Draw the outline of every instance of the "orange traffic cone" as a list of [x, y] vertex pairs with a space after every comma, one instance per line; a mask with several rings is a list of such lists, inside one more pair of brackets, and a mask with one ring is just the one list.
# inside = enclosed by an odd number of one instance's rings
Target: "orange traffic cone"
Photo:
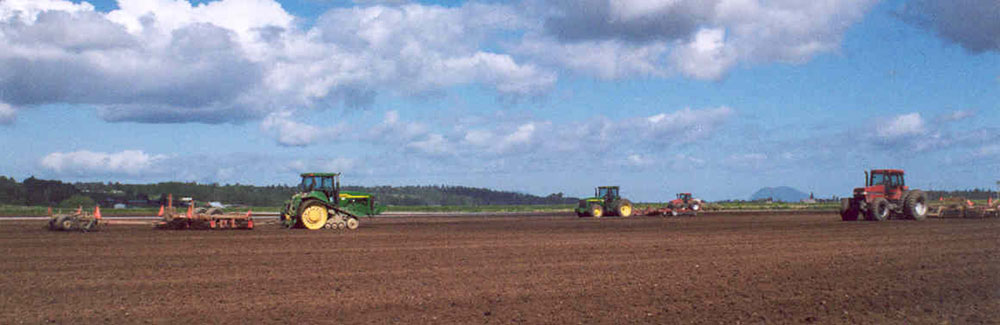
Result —
[[50, 207], [48, 207], [47, 210], [47, 214], [50, 216], [54, 215], [53, 214], [52, 208]]
[[162, 217], [164, 213], [164, 207], [162, 204], [157, 215], [158, 217]]
[[993, 202], [992, 197], [988, 197], [987, 207], [988, 206], [992, 206], [993, 204]]
[[187, 212], [187, 218], [189, 218], [189, 219], [193, 217], [193, 210], [194, 202], [192, 202], [189, 206], [189, 208]]
[[76, 214], [81, 214], [82, 212], [82, 206], [78, 206], [78, 208], [76, 212]]
[[97, 206], [95, 206], [95, 210], [94, 215], [95, 219], [100, 220], [102, 217], [99, 207], [99, 205]]

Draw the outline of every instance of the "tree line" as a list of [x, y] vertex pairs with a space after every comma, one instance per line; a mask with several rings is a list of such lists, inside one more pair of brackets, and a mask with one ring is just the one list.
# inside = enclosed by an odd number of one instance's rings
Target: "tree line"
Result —
[[[191, 182], [164, 182], [152, 184], [131, 184], [90, 182], [65, 183], [58, 180], [44, 180], [31, 177], [19, 182], [13, 178], [0, 176], [0, 204], [40, 206], [72, 206], [98, 204], [108, 207], [118, 204], [129, 206], [157, 206], [165, 203], [167, 194], [173, 194], [175, 198], [190, 197], [200, 202], [217, 202], [255, 206], [279, 206], [298, 190], [296, 186], [276, 185], [261, 186], [234, 184], [202, 184]], [[423, 205], [519, 205], [572, 204], [578, 200], [559, 193], [542, 196], [472, 187], [436, 185], [428, 186], [382, 186], [368, 187], [347, 185], [342, 190], [360, 191], [373, 194], [380, 203], [390, 205], [418, 206]]]

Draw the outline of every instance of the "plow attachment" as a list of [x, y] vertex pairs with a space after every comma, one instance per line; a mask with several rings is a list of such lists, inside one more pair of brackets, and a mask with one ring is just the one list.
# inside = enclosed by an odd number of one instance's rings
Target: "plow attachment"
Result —
[[99, 206], [96, 206], [92, 214], [83, 211], [81, 207], [71, 214], [53, 214], [51, 208], [47, 209], [50, 217], [48, 224], [48, 229], [52, 231], [79, 231], [86, 232], [96, 230], [102, 224]]
[[997, 206], [1000, 202], [994, 201], [990, 198], [986, 205], [978, 205], [970, 200], [963, 198], [940, 198], [938, 202], [932, 206], [931, 210], [928, 214], [929, 217], [940, 218], [995, 218], [1000, 217], [1000, 206]]
[[692, 216], [697, 216], [698, 210], [696, 209], [684, 208], [680, 208], [662, 207], [660, 208], [650, 207], [636, 210], [635, 215], [648, 216], [681, 216], [685, 215]]
[[194, 210], [194, 202], [190, 205], [185, 213], [178, 213], [172, 204], [172, 195], [168, 197], [168, 204], [167, 208], [161, 207], [158, 216], [163, 219], [155, 224], [156, 229], [170, 229], [174, 230], [193, 229], [212, 229], [219, 230], [223, 229], [232, 230], [252, 230], [254, 226], [251, 210], [244, 214], [223, 213], [221, 210], [215, 208]]

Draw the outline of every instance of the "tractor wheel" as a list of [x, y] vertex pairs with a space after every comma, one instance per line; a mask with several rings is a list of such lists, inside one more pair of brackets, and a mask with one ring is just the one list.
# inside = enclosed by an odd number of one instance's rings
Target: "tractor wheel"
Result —
[[878, 198], [873, 201], [868, 211], [868, 220], [873, 221], [884, 221], [888, 219], [890, 212], [889, 206], [889, 202], [884, 198]]
[[619, 216], [624, 217], [629, 217], [633, 214], [633, 209], [632, 205], [630, 201], [626, 199], [622, 199], [617, 206], [617, 211]]
[[63, 217], [57, 222], [60, 229], [68, 231], [73, 229], [75, 222], [74, 218], [69, 216], [64, 216], [66, 217]]
[[700, 210], [700, 204], [696, 203], [692, 203], [689, 207], [691, 210], [696, 212]]
[[592, 217], [597, 218], [601, 218], [604, 214], [604, 209], [601, 205], [597, 204], [592, 204], [590, 209], [590, 213]]
[[851, 198], [842, 198], [841, 201], [840, 213], [843, 221], [855, 221], [858, 219], [859, 211], [851, 205]]
[[358, 219], [354, 217], [349, 217], [346, 222], [346, 229], [350, 230], [354, 230], [358, 228], [360, 224]]
[[327, 221], [328, 217], [328, 212], [325, 206], [317, 201], [313, 200], [305, 203], [299, 217], [299, 221], [302, 225], [304, 227], [311, 230], [317, 230], [323, 228]]
[[904, 200], [904, 214], [909, 218], [915, 220], [925, 220], [928, 208], [927, 203], [927, 196], [923, 191], [915, 190], [907, 194]]

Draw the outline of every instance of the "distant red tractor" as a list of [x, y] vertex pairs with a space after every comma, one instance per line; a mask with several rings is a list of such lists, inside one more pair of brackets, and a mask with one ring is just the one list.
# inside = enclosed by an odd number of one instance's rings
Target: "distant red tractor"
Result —
[[922, 190], [910, 189], [905, 184], [904, 171], [896, 169], [877, 169], [866, 173], [866, 183], [865, 187], [854, 188], [853, 197], [841, 199], [841, 216], [844, 221], [857, 221], [861, 215], [867, 220], [876, 221], [882, 221], [892, 218], [901, 218], [917, 220], [925, 220], [928, 209], [927, 195]]
[[668, 207], [671, 211], [671, 215], [676, 216], [680, 214], [698, 215], [697, 214], [700, 209], [703, 203], [702, 200], [693, 197], [691, 193], [678, 193], [676, 198], [668, 203]]

